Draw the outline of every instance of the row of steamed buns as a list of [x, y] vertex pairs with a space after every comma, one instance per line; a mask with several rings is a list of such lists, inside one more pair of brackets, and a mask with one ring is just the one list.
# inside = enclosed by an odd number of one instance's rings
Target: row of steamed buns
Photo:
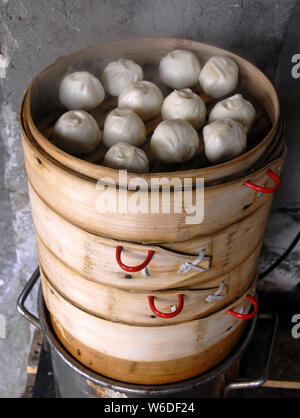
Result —
[[[205, 155], [210, 162], [215, 163], [232, 159], [243, 153], [247, 145], [247, 134], [251, 128], [255, 115], [254, 106], [239, 94], [221, 100], [212, 109], [208, 118], [209, 123], [204, 126], [207, 114], [206, 105], [199, 95], [190, 89], [200, 84], [203, 91], [214, 98], [218, 98], [227, 95], [235, 89], [238, 83], [238, 66], [230, 57], [216, 56], [209, 59], [202, 69], [199, 60], [194, 53], [184, 50], [174, 50], [160, 60], [159, 69], [160, 81], [175, 90], [165, 98], [159, 88], [152, 82], [143, 80], [143, 69], [132, 60], [122, 59], [108, 64], [104, 70], [101, 81], [87, 71], [77, 71], [65, 76], [60, 83], [59, 92], [59, 99], [62, 105], [71, 110], [63, 114], [56, 122], [53, 133], [55, 144], [65, 151], [75, 155], [87, 154], [95, 149], [102, 139], [107, 150], [103, 162], [104, 166], [119, 169], [126, 169], [131, 172], [144, 173], [149, 172], [149, 162], [146, 154], [140, 147], [146, 142], [146, 130], [144, 122], [161, 115], [163, 120], [155, 129], [150, 141], [150, 148], [152, 157], [163, 163], [180, 163], [192, 160], [200, 151], [200, 141], [198, 133], [202, 127]], [[96, 108], [103, 102], [106, 93], [118, 97], [118, 107], [109, 113], [104, 121], [103, 136], [95, 119], [87, 112]]]

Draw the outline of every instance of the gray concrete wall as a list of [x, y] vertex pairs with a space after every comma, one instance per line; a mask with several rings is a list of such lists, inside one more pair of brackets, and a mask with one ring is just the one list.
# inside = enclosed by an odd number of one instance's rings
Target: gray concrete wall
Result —
[[[275, 74], [278, 57], [287, 28], [288, 19], [296, 0], [223, 0], [74, 0], [0, 0], [0, 34], [2, 58], [7, 63], [6, 76], [0, 80], [2, 102], [0, 134], [6, 150], [4, 156], [3, 145], [0, 149], [2, 166], [5, 158], [5, 170], [0, 173], [4, 180], [1, 187], [1, 216], [7, 220], [0, 224], [2, 241], [6, 244], [0, 246], [1, 265], [0, 288], [0, 313], [7, 316], [7, 338], [0, 341], [0, 396], [19, 396], [25, 381], [25, 366], [31, 334], [30, 327], [15, 314], [15, 303], [18, 293], [37, 265], [36, 251], [30, 211], [17, 116], [25, 89], [36, 74], [58, 57], [99, 42], [135, 37], [156, 36], [185, 37], [227, 48], [249, 59], [273, 78]], [[294, 234], [295, 220], [288, 213], [281, 214], [275, 209], [266, 238], [265, 263], [271, 261], [286, 245]], [[289, 288], [293, 287], [297, 279], [292, 268], [299, 267], [295, 256], [284, 285]], [[277, 281], [269, 280], [269, 286], [282, 282], [280, 274], [274, 277]], [[299, 196], [294, 199], [294, 210], [300, 207]], [[33, 298], [29, 303], [33, 308], [35, 303]], [[283, 192], [280, 199], [286, 199]], [[286, 226], [283, 238], [282, 228]]]

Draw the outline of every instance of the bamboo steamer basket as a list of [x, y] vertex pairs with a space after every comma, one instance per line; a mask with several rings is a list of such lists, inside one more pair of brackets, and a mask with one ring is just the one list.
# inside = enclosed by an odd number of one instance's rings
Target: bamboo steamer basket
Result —
[[[126, 40], [101, 44], [76, 52], [55, 62], [39, 74], [32, 82], [28, 89], [24, 104], [23, 118], [33, 136], [42, 149], [56, 161], [78, 174], [82, 174], [94, 180], [105, 177], [111, 178], [118, 184], [117, 171], [92, 163], [101, 161], [105, 151], [104, 147], [100, 145], [96, 151], [82, 158], [78, 158], [70, 155], [57, 148], [51, 141], [51, 134], [55, 121], [66, 110], [59, 105], [58, 94], [58, 87], [61, 79], [68, 72], [79, 70], [86, 70], [90, 71], [100, 78], [103, 70], [109, 62], [123, 58], [131, 59], [142, 65], [144, 72], [144, 79], [155, 82], [161, 89], [165, 96], [170, 93], [170, 89], [160, 83], [158, 76], [158, 66], [161, 57], [172, 50], [177, 49], [186, 49], [194, 52], [199, 58], [202, 65], [213, 55], [225, 55], [233, 58], [239, 67], [239, 79], [238, 90], [232, 93], [241, 92], [250, 98], [257, 111], [257, 124], [253, 128], [253, 137], [249, 136], [248, 148], [246, 153], [230, 161], [213, 166], [205, 159], [197, 159], [196, 166], [193, 161], [190, 165], [169, 167], [169, 172], [164, 173], [164, 177], [173, 178], [193, 178], [200, 177], [205, 179], [206, 184], [216, 181], [244, 172], [260, 159], [266, 157], [278, 131], [280, 116], [280, 108], [278, 98], [274, 87], [263, 73], [250, 63], [238, 56], [227, 51], [201, 43], [189, 40], [166, 38], [151, 38], [145, 39]], [[116, 100], [107, 95], [106, 99], [99, 108], [92, 112], [101, 127], [106, 113], [116, 106]], [[147, 131], [150, 135], [161, 119], [158, 118], [147, 123]], [[154, 173], [143, 175], [143, 179], [149, 184], [153, 176], [156, 177], [160, 167], [154, 167]], [[206, 102], [209, 109], [214, 103], [211, 97], [202, 94], [202, 97]], [[269, 125], [264, 126], [269, 119]], [[149, 152], [146, 144], [145, 151]], [[133, 176], [129, 172], [129, 179]]]
[[[63, 217], [72, 223], [92, 233], [123, 240], [146, 243], [180, 242], [215, 233], [251, 214], [270, 197], [266, 194], [262, 195], [244, 184], [247, 180], [258, 185], [270, 188], [274, 186], [274, 182], [266, 173], [270, 169], [280, 176], [285, 155], [267, 163], [264, 167], [244, 177], [217, 185], [205, 187], [204, 192], [205, 197], [201, 203], [203, 210], [203, 218], [201, 223], [194, 224], [188, 223], [184, 203], [176, 210], [182, 213], [166, 213], [165, 201], [160, 206], [159, 213], [151, 213], [151, 193], [147, 191], [141, 191], [141, 213], [135, 213], [125, 210], [125, 213], [102, 212], [99, 204], [99, 196], [101, 195], [94, 180], [70, 171], [55, 161], [41, 149], [37, 142], [22, 129], [22, 139], [27, 177], [32, 187], [45, 203]], [[117, 206], [121, 199], [129, 201], [137, 192], [119, 188], [108, 187], [105, 191], [108, 200], [113, 202], [116, 197]], [[170, 191], [170, 207], [174, 208], [178, 195], [182, 192]], [[196, 192], [193, 188], [192, 192], [195, 197]]]
[[[42, 280], [47, 280], [59, 293], [73, 304], [93, 315], [100, 316], [105, 319], [125, 323], [147, 325], [154, 325], [185, 322], [208, 315], [219, 310], [241, 296], [248, 288], [256, 273], [256, 265], [261, 245], [257, 247], [247, 260], [230, 272], [206, 283], [197, 283], [193, 286], [177, 289], [149, 292], [133, 291], [129, 289], [122, 289], [100, 284], [82, 277], [68, 267], [51, 253], [42, 243], [38, 241], [38, 250]], [[151, 308], [152, 302], [158, 313], [154, 314]], [[149, 301], [149, 296], [153, 297], [153, 302]]]
[[62, 297], [44, 277], [43, 284], [43, 292], [46, 305], [49, 312], [54, 330], [59, 339], [69, 352], [82, 363], [94, 371], [119, 381], [142, 384], [161, 384], [175, 382], [199, 375], [223, 360], [236, 344], [241, 336], [247, 321], [231, 315], [228, 311], [232, 313], [243, 311], [241, 315], [247, 318], [255, 314], [244, 314], [250, 311], [251, 302], [248, 295], [253, 295], [255, 287], [255, 279], [245, 294], [233, 303], [213, 314], [208, 316], [179, 324], [154, 326], [140, 326], [109, 321], [92, 315], [70, 303], [66, 298]]
[[[146, 39], [98, 45], [71, 55], [48, 67], [33, 80], [24, 98], [20, 114], [25, 166], [28, 179], [33, 218], [36, 233], [45, 302], [50, 313], [54, 331], [71, 354], [92, 370], [117, 380], [141, 384], [163, 384], [183, 380], [204, 372], [225, 358], [240, 338], [248, 316], [244, 314], [238, 319], [233, 311], [249, 312], [256, 283], [256, 266], [272, 201], [272, 192], [277, 189], [286, 151], [284, 146], [283, 127], [277, 95], [272, 85], [258, 69], [239, 57], [225, 51], [195, 42], [175, 39]], [[116, 195], [117, 206], [124, 197], [130, 202], [138, 194], [122, 184], [118, 171], [100, 166], [105, 150], [102, 144], [92, 153], [82, 158], [73, 157], [59, 149], [51, 142], [54, 123], [65, 110], [58, 103], [58, 84], [67, 71], [88, 70], [99, 76], [107, 63], [121, 57], [133, 59], [144, 67], [146, 79], [153, 81], [161, 87], [165, 97], [171, 90], [160, 85], [156, 72], [160, 58], [171, 50], [180, 48], [189, 49], [198, 55], [203, 64], [212, 55], [229, 55], [239, 64], [240, 76], [238, 91], [254, 103], [257, 114], [253, 130], [249, 136], [247, 151], [241, 156], [225, 163], [212, 166], [203, 157], [195, 159], [188, 164], [164, 167], [152, 163], [152, 173], [137, 176], [144, 182], [140, 192], [141, 212], [121, 210], [103, 212], [99, 197], [103, 190], [111, 203]], [[188, 214], [182, 201], [176, 211], [165, 213], [168, 203], [173, 207], [181, 190], [171, 189], [169, 203], [163, 201], [157, 214], [150, 211], [151, 194], [147, 189], [153, 178], [181, 181], [192, 179], [191, 197], [196, 200], [198, 188], [204, 186], [204, 193], [197, 205], [203, 208], [203, 217], [195, 223], [187, 221]], [[106, 114], [116, 106], [116, 100], [108, 96], [106, 101], [92, 113], [101, 127]], [[161, 119], [157, 118], [147, 123], [148, 141], [143, 149], [149, 154], [149, 137]], [[209, 110], [214, 103], [210, 97], [199, 92]], [[136, 178], [136, 174], [128, 173], [128, 181]]]
[[[72, 224], [63, 218], [45, 204], [29, 185], [33, 221], [39, 248], [41, 244], [59, 260], [83, 278], [104, 285], [133, 290], [150, 291], [177, 288], [202, 284], [209, 287], [208, 282], [218, 277], [227, 275], [230, 271], [244, 263], [262, 242], [272, 201], [272, 195], [269, 195], [262, 205], [254, 212], [216, 234], [187, 241], [173, 244], [156, 245], [152, 246], [114, 240], [90, 233]], [[120, 267], [116, 258], [116, 250], [121, 245], [123, 249], [120, 260], [125, 264], [131, 266], [141, 265], [151, 250], [155, 253], [147, 266], [148, 276], [143, 275], [143, 271], [129, 272]], [[206, 254], [196, 268], [200, 268], [204, 271], [199, 271], [193, 268], [180, 272], [184, 263], [188, 262], [192, 264], [204, 249]]]

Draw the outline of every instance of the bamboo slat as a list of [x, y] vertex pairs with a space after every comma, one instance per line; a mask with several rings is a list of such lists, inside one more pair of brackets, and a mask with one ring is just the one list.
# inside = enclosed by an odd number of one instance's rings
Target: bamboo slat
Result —
[[[236, 223], [229, 226], [219, 233], [212, 235], [174, 244], [154, 245], [145, 245], [128, 242], [117, 241], [89, 233], [75, 226], [58, 215], [41, 200], [31, 187], [29, 187], [33, 220], [38, 241], [46, 247], [54, 256], [80, 275], [88, 280], [108, 286], [134, 290], [150, 291], [193, 286], [198, 283], [204, 284], [216, 278], [226, 274], [246, 261], [256, 248], [260, 247], [264, 234], [272, 201], [271, 195], [259, 209]], [[147, 267], [149, 276], [145, 276], [142, 271], [134, 273], [124, 271], [118, 264], [116, 260], [116, 246], [123, 246], [122, 261], [129, 266], [139, 265], [146, 257], [149, 250], [154, 250], [154, 255]], [[179, 272], [183, 263], [195, 261], [202, 249], [206, 249], [206, 256], [197, 266], [207, 270], [202, 272], [192, 269], [184, 274]]]
[[[243, 310], [244, 314], [251, 309], [249, 300], [245, 298], [245, 294], [235, 302], [213, 314], [205, 317], [180, 324], [155, 326], [143, 326], [131, 325], [108, 321], [99, 317], [93, 316], [71, 304], [56, 291], [45, 279], [43, 285], [43, 292], [47, 308], [50, 313], [55, 332], [62, 343], [72, 355], [88, 367], [97, 372], [108, 377], [122, 381], [141, 384], [158, 384], [174, 382], [189, 378], [204, 372], [225, 358], [241, 336], [246, 320], [233, 317], [227, 313], [228, 309]], [[247, 292], [253, 294], [256, 285], [254, 280]]]
[[[180, 323], [205, 316], [217, 311], [240, 297], [249, 286], [256, 273], [256, 266], [261, 244], [257, 247], [247, 260], [230, 272], [206, 283], [196, 282], [193, 286], [177, 289], [169, 289], [149, 292], [135, 291], [103, 285], [86, 279], [76, 273], [58, 259], [39, 241], [38, 246], [42, 279], [47, 281], [63, 296], [76, 306], [90, 313], [111, 321], [115, 321], [132, 324], [149, 325]], [[178, 304], [178, 294], [182, 294], [184, 301], [183, 309], [177, 316], [170, 318], [162, 318], [153, 314], [148, 301], [148, 296], [154, 296], [156, 309], [164, 313], [171, 313]], [[217, 297], [213, 297], [217, 292]]]

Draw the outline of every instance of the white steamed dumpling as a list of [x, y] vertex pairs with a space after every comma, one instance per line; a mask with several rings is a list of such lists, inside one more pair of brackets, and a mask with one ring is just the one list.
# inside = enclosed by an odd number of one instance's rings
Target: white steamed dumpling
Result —
[[196, 130], [202, 127], [205, 121], [206, 115], [206, 108], [205, 104], [201, 98], [195, 93], [191, 89], [174, 90], [169, 96], [167, 96], [164, 100], [161, 111], [163, 120], [179, 119], [183, 119], [191, 123]]
[[144, 123], [140, 117], [134, 112], [130, 109], [120, 109], [116, 108], [109, 113], [106, 118], [104, 123], [103, 140], [104, 145], [108, 148], [120, 142], [124, 142], [129, 143], [136, 146], [141, 146], [146, 140], [146, 129]]
[[184, 120], [176, 119], [163, 121], [156, 127], [151, 138], [150, 145], [151, 151], [154, 157], [163, 162], [169, 163], [190, 161], [197, 153], [199, 148], [199, 138], [197, 132], [190, 123]]
[[103, 164], [104, 166], [120, 170], [127, 170], [133, 173], [147, 173], [149, 170], [149, 162], [147, 156], [145, 152], [139, 148], [127, 143], [120, 142], [112, 146], [107, 152], [104, 157]]
[[109, 63], [105, 68], [103, 73], [102, 80], [106, 91], [113, 96], [119, 96], [121, 93], [130, 83], [143, 80], [143, 71], [141, 67], [132, 60], [124, 59], [120, 59], [120, 60]]
[[214, 56], [209, 59], [206, 63], [201, 71], [199, 78], [200, 84], [204, 92], [215, 98], [223, 96], [231, 92], [236, 88], [238, 81], [238, 67], [236, 63], [230, 58], [225, 56]]
[[249, 132], [253, 123], [255, 116], [255, 110], [252, 103], [243, 98], [242, 94], [236, 94], [217, 103], [211, 111], [209, 115], [209, 122], [222, 119], [232, 119], [237, 121], [243, 124], [247, 128], [247, 132]]
[[203, 129], [203, 135], [205, 154], [208, 160], [213, 163], [221, 162], [235, 158], [245, 151], [247, 144], [247, 137], [245, 127], [240, 123], [231, 119], [227, 119], [223, 120], [217, 120], [207, 125]]
[[59, 88], [59, 100], [67, 109], [74, 110], [92, 110], [101, 104], [105, 97], [105, 91], [100, 81], [92, 74], [86, 71], [78, 71], [67, 75], [61, 81]]
[[195, 86], [198, 82], [199, 75], [201, 70], [201, 66], [198, 58], [193, 52], [186, 50], [173, 50], [166, 55], [160, 60], [159, 69], [159, 76], [161, 81], [166, 85], [172, 88], [177, 89], [182, 89]]
[[123, 90], [118, 99], [118, 107], [122, 109], [125, 108], [132, 109], [136, 113], [144, 120], [148, 120], [153, 118], [159, 115], [160, 113], [163, 100], [163, 96], [160, 90], [154, 83], [147, 81], [138, 81], [130, 84]]
[[72, 110], [63, 114], [57, 121], [54, 127], [53, 136], [56, 145], [63, 150], [71, 154], [79, 155], [82, 154], [86, 154], [94, 150], [100, 142], [102, 138], [101, 132], [95, 119], [87, 112], [80, 110]]

